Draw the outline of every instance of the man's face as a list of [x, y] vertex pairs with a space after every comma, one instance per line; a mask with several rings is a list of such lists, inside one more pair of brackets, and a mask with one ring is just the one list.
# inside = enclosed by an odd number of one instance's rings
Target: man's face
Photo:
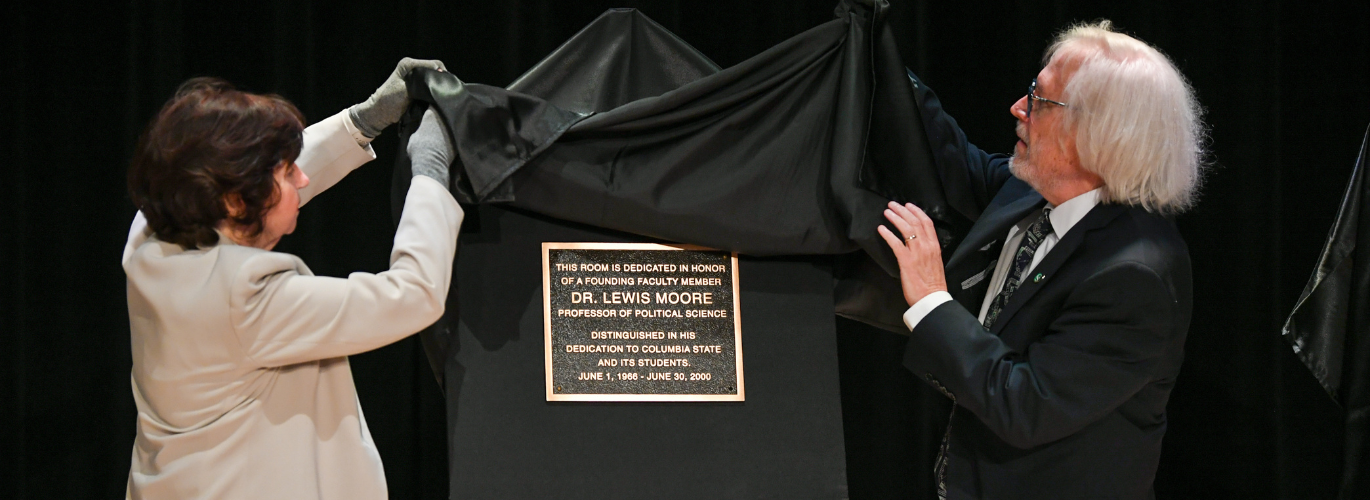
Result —
[[[1011, 106], [1010, 112], [1017, 120], [1016, 133], [1019, 140], [1015, 146], [1011, 169], [1013, 174], [1040, 192], [1050, 189], [1054, 183], [1080, 168], [1078, 154], [1075, 148], [1074, 134], [1064, 126], [1064, 108], [1058, 105], [1042, 101], [1033, 102], [1031, 117], [1027, 113], [1029, 96], [1024, 96]], [[1062, 102], [1065, 86], [1080, 64], [1077, 54], [1066, 47], [1057, 52], [1037, 76], [1036, 96]]]

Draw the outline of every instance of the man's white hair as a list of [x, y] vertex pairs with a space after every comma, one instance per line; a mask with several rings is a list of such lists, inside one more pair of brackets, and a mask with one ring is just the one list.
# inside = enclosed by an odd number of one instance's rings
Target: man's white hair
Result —
[[1054, 55], [1078, 59], [1079, 67], [1066, 86], [1062, 99], [1069, 104], [1064, 125], [1076, 133], [1076, 146], [1082, 167], [1104, 179], [1099, 201], [1143, 206], [1148, 211], [1171, 214], [1184, 211], [1195, 203], [1204, 168], [1204, 145], [1206, 131], [1193, 89], [1172, 62], [1158, 50], [1132, 37], [1112, 31], [1110, 21], [1104, 20], [1093, 24], [1079, 24], [1062, 31], [1044, 57], [1049, 62]]

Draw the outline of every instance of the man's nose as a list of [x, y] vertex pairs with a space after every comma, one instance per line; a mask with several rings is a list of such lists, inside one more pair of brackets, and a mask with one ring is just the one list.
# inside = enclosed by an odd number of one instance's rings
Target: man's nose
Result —
[[1026, 102], [1029, 97], [1025, 96], [1017, 100], [1010, 108], [1010, 114], [1020, 121], [1026, 121], [1028, 117], [1027, 115]]

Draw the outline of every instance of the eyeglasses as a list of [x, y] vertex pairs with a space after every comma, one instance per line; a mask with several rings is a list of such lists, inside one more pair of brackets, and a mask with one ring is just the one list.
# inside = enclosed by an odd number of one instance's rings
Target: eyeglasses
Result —
[[1033, 109], [1034, 101], [1042, 101], [1064, 107], [1069, 107], [1069, 105], [1065, 103], [1040, 97], [1035, 94], [1035, 90], [1037, 85], [1037, 81], [1035, 77], [1031, 83], [1029, 88], [1025, 119], [1030, 118]]

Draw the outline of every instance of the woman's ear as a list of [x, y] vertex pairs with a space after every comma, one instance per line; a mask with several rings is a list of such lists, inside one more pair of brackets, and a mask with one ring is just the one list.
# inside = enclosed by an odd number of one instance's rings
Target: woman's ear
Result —
[[229, 193], [223, 196], [223, 200], [224, 206], [230, 219], [236, 219], [242, 217], [246, 210], [245, 204], [242, 199], [241, 195], [237, 193]]

